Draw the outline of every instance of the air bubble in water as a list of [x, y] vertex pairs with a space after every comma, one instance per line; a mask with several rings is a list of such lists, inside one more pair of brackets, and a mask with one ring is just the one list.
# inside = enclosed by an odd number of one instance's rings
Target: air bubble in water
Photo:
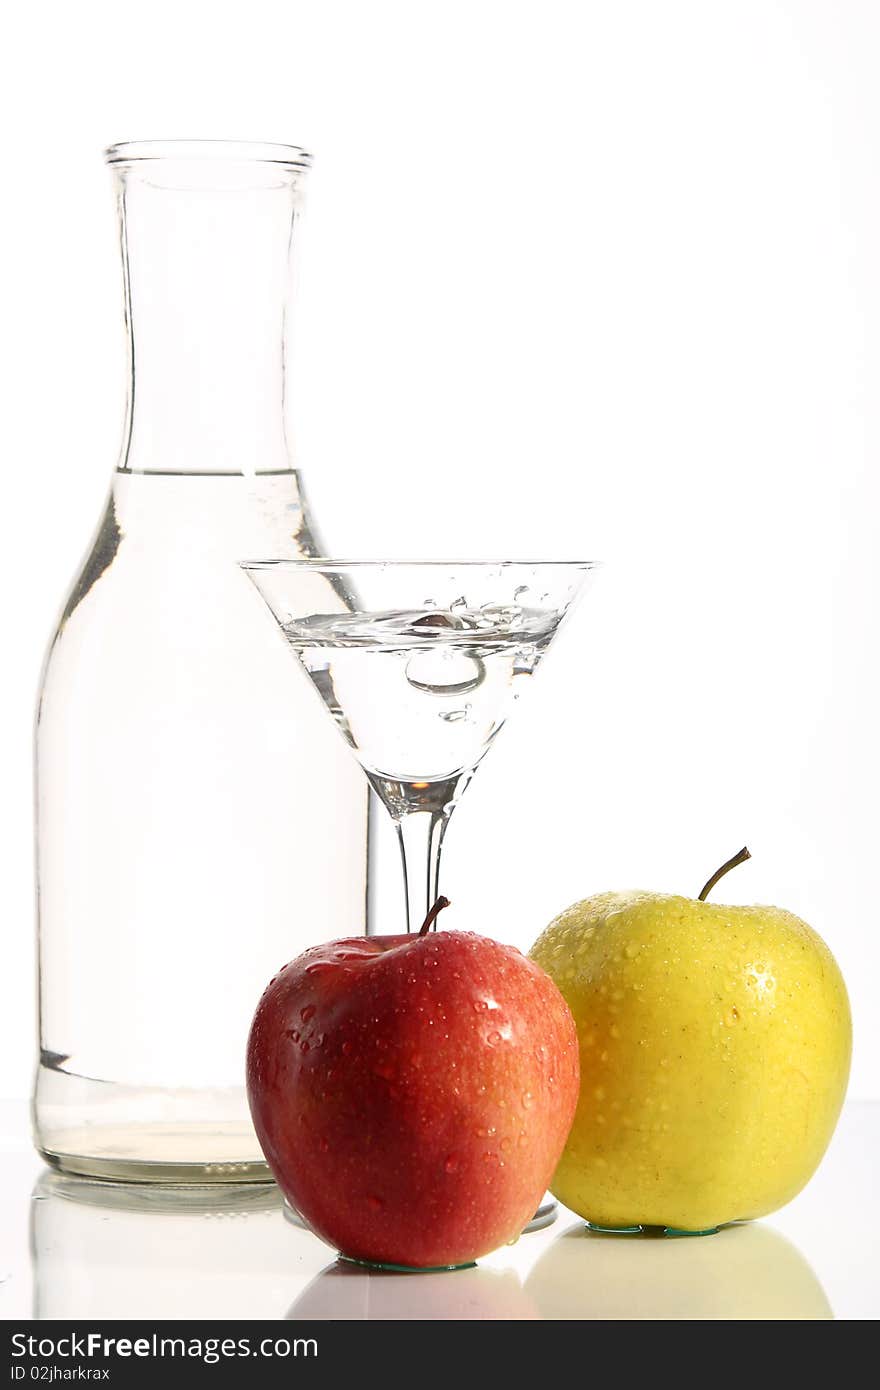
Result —
[[450, 647], [417, 651], [410, 659], [405, 669], [406, 679], [413, 688], [426, 693], [444, 697], [470, 693], [482, 684], [486, 676], [486, 667], [481, 659]]
[[450, 723], [462, 722], [468, 718], [471, 712], [471, 705], [465, 705], [464, 707], [449, 711], [441, 711], [439, 717], [444, 721]]

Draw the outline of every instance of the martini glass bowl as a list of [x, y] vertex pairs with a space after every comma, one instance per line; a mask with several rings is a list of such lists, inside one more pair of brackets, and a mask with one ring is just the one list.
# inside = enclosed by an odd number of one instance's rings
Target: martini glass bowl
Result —
[[592, 562], [274, 560], [243, 561], [241, 565], [271, 610], [284, 636], [395, 824], [402, 857], [408, 931], [417, 931], [438, 897], [440, 861], [444, 838], [453, 810], [596, 567]]

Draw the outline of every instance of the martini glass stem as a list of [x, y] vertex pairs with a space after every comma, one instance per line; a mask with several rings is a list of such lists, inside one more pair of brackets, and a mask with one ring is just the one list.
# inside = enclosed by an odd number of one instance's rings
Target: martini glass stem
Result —
[[438, 897], [440, 862], [443, 843], [450, 818], [475, 770], [471, 769], [434, 781], [398, 780], [367, 771], [370, 784], [389, 813], [396, 830], [402, 859], [408, 932], [418, 932], [428, 911]]
[[429, 909], [437, 899], [442, 845], [449, 818], [449, 813], [419, 810], [402, 815], [395, 823], [401, 854], [405, 893], [408, 932], [418, 932]]

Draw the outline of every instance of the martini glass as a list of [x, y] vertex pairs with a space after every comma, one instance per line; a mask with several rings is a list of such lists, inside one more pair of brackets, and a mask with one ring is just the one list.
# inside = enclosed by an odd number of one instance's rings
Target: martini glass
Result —
[[[418, 931], [438, 901], [441, 852], [449, 821], [467, 786], [596, 567], [592, 562], [444, 562], [287, 560], [242, 561], [242, 566], [271, 610], [282, 633], [394, 822], [402, 856], [407, 932]], [[555, 1220], [556, 1202], [547, 1194], [525, 1231], [539, 1229]]]
[[407, 931], [417, 931], [438, 896], [442, 846], [452, 812], [596, 566], [589, 562], [469, 562], [339, 561], [312, 559], [244, 561], [241, 565], [259, 591], [395, 825], [402, 857]]

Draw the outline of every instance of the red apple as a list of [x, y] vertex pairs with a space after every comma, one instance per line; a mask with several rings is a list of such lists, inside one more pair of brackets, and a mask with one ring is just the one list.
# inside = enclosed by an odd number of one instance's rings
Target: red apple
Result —
[[544, 971], [513, 948], [468, 932], [443, 931], [430, 934], [347, 939], [313, 947], [281, 970], [263, 993], [248, 1042], [248, 1093], [254, 1125], [268, 1162], [285, 1196], [317, 1234], [346, 1255], [363, 1260], [423, 1268], [465, 1264], [515, 1238], [533, 1214], [553, 1174], [570, 1129], [579, 1093], [577, 1030], [561, 994]]

